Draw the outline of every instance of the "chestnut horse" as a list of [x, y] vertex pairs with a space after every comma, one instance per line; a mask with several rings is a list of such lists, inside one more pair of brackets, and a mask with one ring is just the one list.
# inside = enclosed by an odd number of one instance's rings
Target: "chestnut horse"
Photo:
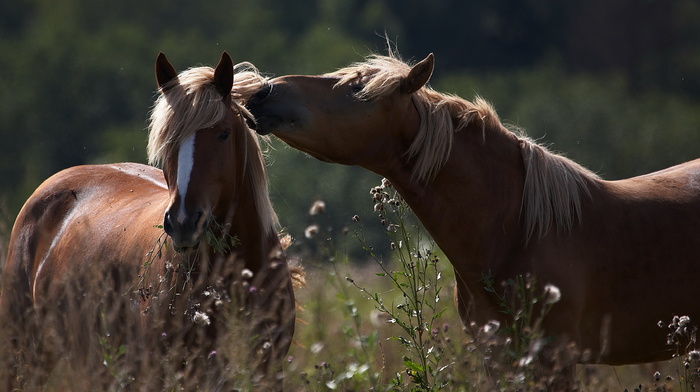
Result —
[[545, 333], [575, 342], [579, 349], [592, 349], [591, 361], [616, 365], [670, 359], [675, 348], [666, 345], [666, 331], [658, 327], [656, 322], [669, 320], [675, 315], [687, 315], [696, 321], [700, 320], [700, 303], [693, 280], [700, 278], [700, 159], [644, 176], [607, 182], [572, 161], [503, 126], [492, 106], [479, 97], [471, 102], [452, 95], [439, 93], [426, 86], [435, 66], [433, 54], [411, 67], [391, 54], [387, 56], [372, 56], [365, 61], [322, 76], [283, 76], [269, 81], [246, 105], [256, 119], [259, 134], [272, 133], [290, 145], [326, 162], [358, 165], [387, 178], [401, 194], [450, 261], [456, 273], [455, 298], [463, 324], [483, 324], [493, 319], [505, 321], [496, 297], [484, 290], [483, 274], [490, 273], [496, 283], [529, 272], [543, 285], [552, 283], [561, 290], [561, 302], [554, 305], [544, 324]]
[[[93, 292], [113, 287], [112, 294], [123, 297], [127, 311], [113, 319], [108, 331], [136, 314], [140, 340], [164, 340], [167, 347], [180, 347], [188, 353], [203, 353], [185, 358], [175, 358], [173, 362], [199, 367], [205, 378], [193, 381], [183, 369], [185, 389], [221, 389], [223, 381], [210, 379], [232, 372], [230, 362], [215, 361], [234, 345], [242, 347], [233, 350], [250, 370], [248, 382], [257, 389], [282, 390], [281, 365], [290, 345], [295, 323], [295, 303], [291, 277], [276, 229], [277, 219], [268, 196], [265, 165], [257, 135], [246, 126], [245, 118], [251, 116], [241, 104], [246, 95], [257, 90], [262, 80], [253, 67], [236, 74], [230, 57], [225, 51], [215, 69], [200, 66], [178, 74], [162, 53], [158, 56], [155, 68], [160, 94], [151, 113], [148, 150], [149, 160], [164, 169], [133, 163], [82, 166], [66, 169], [46, 180], [25, 203], [12, 230], [0, 301], [1, 320], [16, 320], [12, 347], [1, 355], [11, 357], [15, 371], [7, 384], [32, 385], [32, 369], [21, 375], [30, 347], [19, 340], [33, 310], [41, 329], [42, 317], [71, 308], [65, 304], [78, 294], [70, 291], [76, 279], [95, 276], [106, 280], [92, 285]], [[220, 316], [226, 307], [234, 307], [248, 335], [230, 336], [232, 322]], [[119, 298], [101, 308], [100, 319], [108, 317]], [[138, 339], [121, 343], [135, 345], [126, 353], [138, 357]], [[78, 343], [96, 332], [88, 330], [86, 336], [72, 336]], [[66, 318], [90, 318], [90, 314], [69, 314]], [[81, 333], [65, 326], [63, 334]], [[48, 373], [57, 361], [48, 359]]]

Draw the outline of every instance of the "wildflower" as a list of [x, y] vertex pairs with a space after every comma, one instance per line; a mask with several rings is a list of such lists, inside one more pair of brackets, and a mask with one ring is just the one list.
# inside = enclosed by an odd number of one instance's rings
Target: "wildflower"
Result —
[[694, 361], [700, 361], [700, 351], [696, 350], [692, 350], [694, 351], [691, 351], [687, 354], [690, 359]]
[[389, 180], [385, 178], [383, 178], [382, 181], [382, 187], [387, 188], [392, 186], [391, 182]]
[[661, 376], [660, 372], [656, 371], [653, 376], [653, 380], [656, 382], [658, 382], [660, 380]]
[[326, 209], [326, 205], [324, 201], [320, 200], [316, 200], [312, 205], [309, 211], [309, 215], [313, 216], [316, 215], [325, 213]]
[[500, 322], [496, 320], [492, 320], [488, 322], [481, 328], [483, 332], [488, 335], [492, 335], [497, 332], [497, 331], [500, 327]]
[[319, 230], [319, 229], [318, 225], [314, 225], [316, 224], [308, 226], [305, 230], [305, 237], [308, 239], [310, 239], [314, 237], [318, 234]]
[[383, 210], [384, 208], [383, 204], [379, 203], [376, 203], [374, 206], [374, 211], [377, 212]]
[[205, 325], [207, 326], [211, 324], [209, 317], [206, 313], [199, 311], [195, 311], [194, 315], [193, 316], [193, 321], [197, 324], [201, 325]]
[[545, 286], [544, 291], [545, 291], [544, 296], [544, 303], [547, 304], [553, 304], [559, 302], [561, 298], [561, 293], [559, 289], [555, 286], [551, 284], [549, 284]]
[[360, 219], [361, 218], [357, 215], [354, 215], [352, 218], [353, 222], [358, 222]]
[[212, 350], [208, 355], [208, 357], [206, 358], [210, 359], [216, 355], [217, 353], [217, 351], [216, 350]]
[[241, 277], [244, 279], [251, 279], [253, 276], [254, 275], [252, 271], [246, 268], [241, 271]]
[[684, 327], [690, 324], [690, 317], [686, 316], [681, 316], [678, 321], [678, 325], [681, 327]]

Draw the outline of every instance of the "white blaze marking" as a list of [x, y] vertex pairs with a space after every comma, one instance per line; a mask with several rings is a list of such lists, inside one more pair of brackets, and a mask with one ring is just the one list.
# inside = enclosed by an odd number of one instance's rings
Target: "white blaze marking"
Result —
[[194, 133], [183, 141], [180, 146], [178, 156], [178, 164], [177, 185], [181, 203], [179, 209], [177, 217], [177, 222], [181, 224], [183, 223], [186, 217], [185, 206], [185, 197], [187, 192], [191, 174], [193, 167], [195, 137]]

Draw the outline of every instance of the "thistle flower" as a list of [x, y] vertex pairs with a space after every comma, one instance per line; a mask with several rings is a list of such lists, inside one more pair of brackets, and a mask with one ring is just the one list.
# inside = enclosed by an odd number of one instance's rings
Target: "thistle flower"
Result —
[[490, 336], [496, 333], [500, 327], [500, 322], [496, 320], [492, 320], [488, 322], [482, 327], [482, 330], [485, 334]]
[[207, 326], [211, 324], [210, 318], [209, 317], [206, 313], [199, 311], [195, 311], [194, 315], [193, 316], [193, 321], [197, 324], [201, 325], [205, 325]]
[[309, 211], [309, 215], [313, 216], [325, 213], [326, 209], [326, 205], [324, 201], [320, 200], [316, 200], [312, 205]]
[[551, 284], [549, 284], [544, 287], [544, 303], [547, 304], [553, 304], [559, 302], [561, 299], [561, 293], [559, 289], [555, 286]]
[[254, 275], [252, 271], [246, 268], [241, 271], [241, 277], [244, 279], [251, 279], [253, 276]]
[[319, 229], [318, 225], [314, 225], [316, 224], [308, 226], [305, 230], [305, 237], [308, 239], [310, 239], [314, 237], [318, 234], [319, 230]]
[[681, 327], [684, 327], [690, 324], [690, 317], [686, 316], [681, 316], [678, 321], [678, 325]]

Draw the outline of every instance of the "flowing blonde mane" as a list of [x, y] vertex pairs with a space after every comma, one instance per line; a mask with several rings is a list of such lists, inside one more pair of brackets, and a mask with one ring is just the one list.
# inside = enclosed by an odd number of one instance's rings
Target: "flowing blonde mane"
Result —
[[[581, 195], [590, 196], [589, 186], [598, 176], [567, 158], [553, 153], [522, 134], [518, 134], [521, 144], [521, 153], [526, 172], [521, 211], [528, 242], [535, 234], [540, 238], [548, 232], [553, 222], [558, 230], [570, 230], [576, 219], [581, 220]], [[506, 131], [492, 105], [478, 96], [471, 102], [456, 96], [437, 92], [427, 85], [413, 94], [412, 98], [421, 118], [417, 134], [407, 153], [409, 159], [416, 159], [412, 180], [425, 184], [432, 180], [446, 163], [452, 150], [455, 133], [474, 123], [479, 124], [485, 141], [487, 130]], [[412, 68], [390, 50], [388, 56], [372, 55], [364, 62], [356, 63], [327, 75], [340, 78], [338, 85], [360, 81], [365, 82], [363, 89], [357, 93], [358, 98], [370, 100], [393, 94], [400, 86], [401, 81]]]
[[[231, 109], [248, 118], [253, 117], [243, 105], [253, 94], [259, 90], [266, 80], [251, 63], [239, 63], [234, 68], [234, 83], [231, 95], [231, 107], [227, 107], [213, 83], [214, 69], [210, 67], [195, 67], [181, 72], [168, 90], [167, 94], [160, 93], [150, 114], [149, 129], [149, 137], [147, 149], [149, 163], [155, 166], [162, 166], [164, 158], [172, 155], [174, 149], [178, 148], [182, 141], [198, 130], [210, 127], [222, 121]], [[252, 183], [256, 206], [259, 212], [261, 220], [269, 230], [276, 230], [278, 220], [269, 198], [265, 161], [257, 134], [241, 122], [247, 135], [248, 143], [243, 148], [247, 157], [246, 173]]]

